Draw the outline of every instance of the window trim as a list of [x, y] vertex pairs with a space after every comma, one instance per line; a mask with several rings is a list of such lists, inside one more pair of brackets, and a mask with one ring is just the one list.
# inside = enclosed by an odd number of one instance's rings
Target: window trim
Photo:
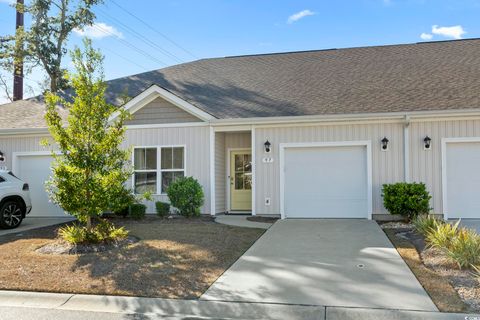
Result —
[[[186, 149], [186, 145], [178, 144], [180, 145], [153, 145], [139, 146], [135, 145], [132, 149], [132, 164], [133, 168], [132, 179], [132, 190], [134, 194], [139, 194], [135, 192], [135, 172], [157, 172], [156, 193], [152, 194], [154, 196], [166, 196], [166, 193], [162, 193], [161, 189], [162, 183], [162, 172], [176, 172], [183, 171], [184, 176], [187, 177], [187, 166], [186, 162], [187, 158], [186, 156], [187, 152]], [[135, 162], [135, 149], [144, 149], [147, 148], [156, 148], [157, 154], [157, 164], [156, 169], [140, 170], [135, 170], [134, 166]], [[161, 169], [161, 148], [179, 148], [183, 148], [183, 169]]]

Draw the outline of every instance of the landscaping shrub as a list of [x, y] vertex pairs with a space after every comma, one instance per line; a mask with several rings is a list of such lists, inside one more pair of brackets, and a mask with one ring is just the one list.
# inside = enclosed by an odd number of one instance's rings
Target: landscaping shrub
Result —
[[111, 204], [114, 214], [118, 216], [127, 217], [129, 213], [129, 207], [135, 203], [136, 199], [134, 195], [131, 191], [132, 190], [125, 190], [125, 191], [117, 200], [116, 198], [116, 202]]
[[156, 211], [158, 216], [163, 217], [167, 216], [170, 212], [170, 204], [165, 202], [157, 201], [156, 203], [155, 201]]
[[430, 211], [429, 202], [431, 197], [424, 183], [403, 183], [387, 184], [383, 184], [382, 195], [384, 202], [384, 206], [391, 214], [403, 216], [406, 220], [411, 220], [420, 214], [426, 214]]
[[101, 220], [94, 228], [89, 229], [85, 226], [77, 224], [68, 225], [59, 229], [59, 236], [69, 243], [77, 245], [77, 244], [90, 243], [96, 244], [100, 243], [104, 243], [122, 240], [128, 236], [128, 231], [125, 230], [124, 227], [117, 228], [111, 223], [105, 220]]
[[416, 231], [424, 236], [426, 236], [432, 229], [436, 228], [437, 224], [440, 223], [444, 223], [444, 222], [436, 218], [432, 215], [428, 214], [430, 215], [419, 215], [412, 220], [412, 222]]
[[142, 204], [138, 203], [135, 203], [130, 206], [130, 217], [131, 217], [138, 220], [143, 219], [145, 216], [146, 210], [146, 206]]
[[204, 202], [204, 194], [201, 186], [197, 180], [192, 177], [182, 177], [173, 182], [167, 189], [167, 194], [170, 200], [172, 206], [178, 209], [180, 214], [187, 217], [200, 215], [200, 208]]
[[444, 251], [449, 249], [453, 240], [457, 233], [458, 229], [459, 221], [453, 225], [442, 221], [437, 223], [435, 227], [430, 230], [426, 235], [426, 240], [429, 245]]
[[470, 268], [475, 265], [480, 264], [480, 237], [475, 231], [468, 229], [462, 228], [457, 231], [455, 236], [452, 240], [449, 247], [445, 250], [447, 255], [452, 261], [456, 262], [460, 269], [465, 268]]

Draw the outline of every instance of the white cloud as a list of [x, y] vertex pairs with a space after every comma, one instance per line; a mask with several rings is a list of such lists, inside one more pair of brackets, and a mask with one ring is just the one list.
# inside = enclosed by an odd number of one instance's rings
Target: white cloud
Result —
[[433, 27], [432, 25], [432, 34], [439, 35], [449, 38], [457, 39], [461, 39], [464, 34], [466, 34], [466, 32], [461, 25], [452, 26], [448, 27], [439, 27], [438, 25], [434, 25]]
[[420, 36], [421, 39], [424, 40], [431, 40], [433, 37], [433, 35], [428, 33], [422, 33]]
[[114, 36], [119, 38], [123, 38], [123, 34], [114, 27], [102, 22], [97, 22], [92, 25], [88, 26], [82, 29], [74, 29], [74, 32], [78, 35], [87, 37], [100, 39], [105, 37]]
[[15, 3], [15, 0], [0, 0], [0, 3], [3, 3], [10, 4], [10, 5]]
[[305, 17], [315, 15], [316, 13], [308, 9], [301, 11], [294, 14], [288, 17], [287, 22], [289, 24], [291, 24]]

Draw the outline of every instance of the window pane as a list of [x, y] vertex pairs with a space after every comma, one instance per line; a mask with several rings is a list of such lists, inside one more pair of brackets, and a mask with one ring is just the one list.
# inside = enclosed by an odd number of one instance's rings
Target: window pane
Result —
[[245, 184], [244, 186], [246, 190], [251, 190], [252, 188], [251, 189], [252, 181], [252, 177], [251, 173], [248, 173], [244, 175], [244, 184]]
[[156, 148], [138, 148], [134, 150], [134, 169], [137, 170], [155, 170], [157, 166], [156, 164], [157, 160], [157, 153]]
[[141, 170], [145, 168], [145, 149], [141, 148], [142, 149], [135, 149], [134, 152], [134, 169], [139, 170]]
[[184, 173], [181, 171], [174, 171], [172, 172], [162, 172], [162, 193], [166, 193], [167, 191], [167, 189], [172, 182], [179, 178], [184, 176]]
[[244, 181], [244, 174], [242, 173], [235, 173], [235, 190], [242, 190], [244, 189], [243, 185]]
[[246, 154], [244, 160], [244, 171], [247, 172], [251, 172], [251, 156], [250, 154]]
[[138, 194], [142, 194], [146, 192], [149, 192], [153, 194], [156, 194], [156, 184], [157, 176], [156, 172], [136, 172], [134, 176], [135, 182], [135, 193]]
[[180, 148], [173, 148], [173, 169], [183, 169], [184, 167], [184, 152], [183, 147], [178, 147]]
[[235, 171], [240, 172], [244, 171], [243, 170], [244, 163], [243, 162], [243, 155], [239, 154], [240, 155], [235, 155]]
[[161, 169], [172, 169], [172, 148], [162, 148], [161, 151], [162, 152], [161, 157]]
[[149, 170], [155, 170], [157, 167], [157, 149], [155, 148], [150, 148], [146, 149], [146, 169]]

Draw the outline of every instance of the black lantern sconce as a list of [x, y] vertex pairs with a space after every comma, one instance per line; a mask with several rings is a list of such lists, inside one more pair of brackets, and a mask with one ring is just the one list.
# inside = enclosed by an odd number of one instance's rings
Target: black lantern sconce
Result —
[[271, 151], [271, 144], [268, 140], [264, 143], [264, 147], [265, 153], [270, 153]]
[[3, 152], [1, 150], [0, 153], [0, 162], [4, 162], [5, 161], [5, 157]]
[[431, 148], [431, 139], [428, 135], [424, 138], [423, 142], [424, 140], [424, 150], [430, 150]]
[[389, 141], [385, 136], [381, 141], [381, 150], [383, 151], [387, 151], [388, 149], [388, 145]]

